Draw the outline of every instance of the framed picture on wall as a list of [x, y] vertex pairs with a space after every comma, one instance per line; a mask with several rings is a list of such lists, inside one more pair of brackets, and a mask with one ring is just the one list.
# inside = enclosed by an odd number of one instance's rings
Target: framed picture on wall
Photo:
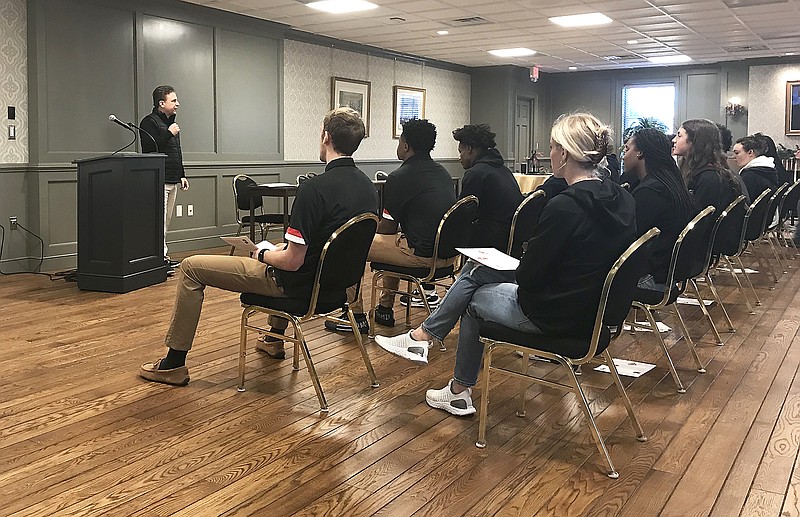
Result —
[[413, 118], [421, 119], [425, 118], [425, 104], [426, 90], [424, 89], [394, 85], [394, 99], [393, 122], [394, 120], [393, 135], [394, 138], [399, 138], [402, 132], [402, 123]]
[[785, 135], [800, 135], [800, 81], [787, 81], [786, 98], [786, 114]]
[[367, 81], [363, 81], [336, 77], [332, 77], [331, 98], [331, 109], [342, 107], [349, 107], [359, 112], [364, 122], [366, 131], [365, 136], [369, 136], [370, 104], [370, 95], [371, 83]]

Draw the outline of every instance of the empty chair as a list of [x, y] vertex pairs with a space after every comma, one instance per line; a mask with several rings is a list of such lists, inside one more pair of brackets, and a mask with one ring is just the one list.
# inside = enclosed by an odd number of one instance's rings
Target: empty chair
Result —
[[547, 196], [545, 190], [536, 190], [525, 197], [518, 207], [513, 216], [510, 228], [508, 247], [505, 253], [519, 259], [523, 253], [523, 245], [532, 237], [534, 228], [538, 222], [540, 214], [547, 202]]
[[[249, 213], [250, 207], [250, 197], [247, 189], [251, 185], [257, 184], [253, 179], [244, 174], [240, 174], [233, 177], [232, 186], [234, 197], [236, 218], [238, 225], [236, 236], [240, 235], [244, 227], [248, 228], [252, 225], [258, 225], [262, 236], [262, 240], [266, 238], [267, 231], [273, 227], [283, 226], [283, 214], [263, 213], [263, 201], [261, 197], [256, 197], [254, 206], [260, 213], [256, 214], [254, 221], [251, 221]], [[235, 247], [231, 247], [230, 255], [233, 255]]]

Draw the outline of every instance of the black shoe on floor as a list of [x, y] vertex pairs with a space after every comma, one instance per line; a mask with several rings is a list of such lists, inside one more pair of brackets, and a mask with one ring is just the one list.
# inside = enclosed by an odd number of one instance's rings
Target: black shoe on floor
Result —
[[[366, 315], [362, 313], [354, 313], [354, 317], [357, 326], [360, 333], [364, 335], [368, 334], [369, 330], [369, 324]], [[324, 326], [327, 330], [332, 331], [351, 332], [352, 330], [349, 323], [340, 323], [326, 319]], [[348, 322], [348, 317], [346, 312], [343, 312], [340, 318]]]
[[375, 308], [375, 323], [384, 326], [391, 327], [395, 326], [395, 321], [394, 316], [393, 309], [384, 307], [378, 304]]

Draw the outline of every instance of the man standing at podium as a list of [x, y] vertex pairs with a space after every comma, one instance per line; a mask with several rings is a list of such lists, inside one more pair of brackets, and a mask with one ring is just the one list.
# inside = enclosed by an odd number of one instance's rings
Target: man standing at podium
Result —
[[168, 267], [168, 274], [174, 273], [173, 267], [178, 264], [169, 260], [166, 239], [167, 232], [174, 210], [178, 187], [182, 190], [188, 190], [189, 186], [184, 170], [180, 140], [180, 127], [175, 121], [179, 103], [174, 88], [169, 85], [162, 85], [155, 88], [152, 95], [154, 104], [152, 112], [143, 118], [140, 123], [140, 129], [148, 134], [139, 134], [143, 153], [163, 153], [167, 155], [165, 162], [164, 209], [164, 253], [165, 263]]

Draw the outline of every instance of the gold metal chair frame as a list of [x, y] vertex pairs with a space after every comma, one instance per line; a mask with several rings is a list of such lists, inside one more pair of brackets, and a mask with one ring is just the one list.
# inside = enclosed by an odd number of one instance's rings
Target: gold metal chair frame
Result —
[[506, 254], [511, 255], [514, 242], [514, 237], [516, 230], [517, 221], [521, 212], [522, 212], [528, 203], [540, 198], [546, 197], [547, 193], [543, 190], [536, 190], [524, 197], [522, 201], [516, 209], [512, 218], [509, 235], [508, 244]]
[[[371, 301], [369, 333], [369, 337], [374, 337], [375, 319], [375, 308], [377, 301], [377, 291], [409, 296], [409, 301], [415, 287], [419, 293], [425, 293], [422, 284], [426, 283], [444, 287], [449, 287], [462, 265], [458, 262], [454, 267], [453, 275], [449, 277], [451, 282], [446, 283], [439, 281], [433, 281], [437, 267], [436, 263], [442, 231], [446, 221], [456, 210], [469, 203], [478, 203], [478, 197], [471, 195], [458, 200], [443, 216], [438, 226], [428, 273], [425, 277], [421, 278], [402, 273], [377, 269], [373, 269], [373, 273], [371, 292]], [[393, 277], [407, 282], [407, 289], [389, 289], [377, 283], [384, 277]], [[428, 315], [432, 312], [426, 296], [422, 294], [421, 298]], [[410, 314], [411, 304], [407, 303], [406, 308], [406, 325], [410, 327]], [[440, 342], [440, 350], [446, 350], [444, 344]]]
[[[678, 257], [684, 240], [689, 232], [703, 219], [710, 216], [715, 210], [713, 206], [708, 206], [695, 216], [680, 233], [673, 248], [666, 283], [666, 289], [661, 301], [656, 304], [648, 304], [634, 300], [632, 306], [643, 311], [646, 316], [653, 334], [655, 334], [667, 360], [668, 366], [679, 393], [684, 394], [686, 390], [681, 381], [663, 338], [658, 330], [657, 323], [652, 313], [653, 310], [664, 308], [671, 306], [690, 353], [697, 366], [698, 373], [705, 373], [706, 369], [700, 360], [693, 342], [683, 319], [677, 307], [677, 302], [668, 303], [675, 287], [674, 275]], [[705, 304], [701, 302], [700, 307], [706, 317], [710, 320]], [[695, 282], [688, 281], [693, 287], [697, 297], [701, 298]], [[636, 329], [635, 316], [631, 324], [631, 329]]]
[[[336, 238], [352, 226], [366, 220], [373, 220], [377, 228], [378, 217], [370, 212], [352, 218], [333, 233], [322, 249], [316, 273], [308, 311], [305, 315], [297, 316], [286, 312], [257, 305], [244, 306], [241, 321], [240, 343], [238, 373], [239, 377], [238, 392], [244, 392], [246, 348], [248, 330], [294, 343], [293, 364], [293, 371], [299, 371], [299, 355], [301, 351], [320, 404], [320, 411], [325, 413], [329, 410], [301, 325], [320, 318], [329, 319], [350, 324], [365, 364], [372, 388], [377, 388], [379, 384], [359, 331], [351, 307], [347, 306], [348, 321], [334, 316], [341, 308], [322, 314], [317, 314], [315, 310], [320, 290], [320, 279], [328, 250]], [[294, 337], [272, 332], [267, 328], [251, 323], [250, 318], [257, 314], [280, 317], [289, 321], [294, 331]]]
[[776, 237], [779, 241], [782, 240], [787, 254], [787, 261], [789, 257], [789, 249], [793, 247], [795, 258], [797, 258], [798, 254], [798, 248], [793, 238], [787, 238], [784, 232], [784, 226], [786, 221], [786, 217], [784, 214], [788, 215], [788, 210], [793, 208], [796, 212], [796, 206], [787, 208], [783, 207], [788, 199], [790, 199], [795, 192], [800, 193], [800, 178], [787, 189], [780, 203], [779, 210], [779, 224], [776, 230]]
[[[635, 414], [632, 404], [622, 383], [608, 348], [598, 355], [597, 350], [601, 334], [606, 306], [614, 278], [626, 260], [641, 247], [656, 237], [661, 232], [656, 228], [652, 228], [628, 247], [612, 266], [604, 282], [588, 350], [582, 358], [574, 359], [551, 352], [511, 343], [480, 337], [481, 341], [484, 345], [482, 388], [479, 417], [477, 448], [486, 448], [486, 431], [491, 371], [498, 371], [520, 379], [519, 408], [515, 415], [525, 417], [525, 392], [530, 382], [574, 393], [586, 418], [596, 445], [608, 468], [607, 475], [614, 480], [620, 476], [613, 464], [586, 397], [573, 367], [588, 364], [602, 364], [607, 365], [627, 411], [631, 423], [639, 441], [646, 442], [647, 438]], [[529, 375], [528, 355], [531, 353], [558, 363], [568, 375], [569, 385]], [[492, 364], [492, 357], [497, 350], [513, 351], [521, 355], [519, 362], [520, 372]], [[618, 331], [611, 339], [619, 335]]]

